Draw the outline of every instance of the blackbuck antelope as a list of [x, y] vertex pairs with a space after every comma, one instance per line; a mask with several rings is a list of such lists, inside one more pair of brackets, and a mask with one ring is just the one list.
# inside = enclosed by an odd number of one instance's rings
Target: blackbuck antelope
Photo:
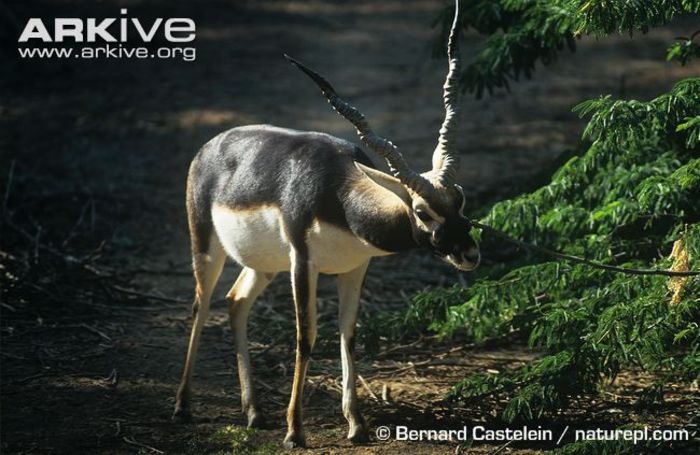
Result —
[[342, 411], [349, 424], [348, 438], [354, 443], [368, 441], [368, 428], [358, 409], [353, 356], [354, 334], [362, 284], [370, 259], [425, 246], [460, 270], [469, 271], [479, 265], [480, 253], [469, 233], [471, 227], [463, 213], [465, 198], [461, 188], [455, 181], [459, 159], [454, 138], [458, 120], [456, 98], [459, 61], [457, 53], [457, 11], [448, 42], [449, 70], [444, 87], [445, 117], [432, 161], [433, 170], [420, 174], [410, 168], [395, 145], [374, 133], [361, 113], [341, 98], [323, 77], [290, 57], [285, 57], [318, 85], [333, 108], [355, 126], [363, 143], [386, 160], [393, 175], [378, 171], [362, 150], [354, 144], [323, 133], [298, 131], [264, 125], [238, 127], [220, 134], [203, 146], [191, 164], [187, 184], [187, 205], [196, 289], [193, 326], [182, 379], [176, 398], [175, 416], [188, 417], [190, 409], [192, 375], [201, 331], [208, 314], [212, 293], [228, 254], [244, 268], [228, 294], [230, 322], [235, 341], [242, 405], [250, 427], [260, 426], [263, 416], [256, 401], [247, 340], [247, 319], [253, 302], [279, 272], [290, 271], [297, 325], [295, 371], [287, 417], [288, 431], [283, 445], [288, 448], [305, 445], [302, 421], [302, 398], [308, 362], [316, 337], [316, 286], [319, 273], [337, 275], [339, 298], [339, 326], [342, 364]]

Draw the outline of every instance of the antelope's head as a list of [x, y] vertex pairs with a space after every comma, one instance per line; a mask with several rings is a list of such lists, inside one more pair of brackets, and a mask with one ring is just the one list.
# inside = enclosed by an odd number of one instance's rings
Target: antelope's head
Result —
[[354, 125], [363, 143], [385, 159], [389, 166], [391, 175], [358, 164], [356, 166], [376, 182], [395, 193], [409, 206], [414, 238], [419, 245], [429, 248], [447, 262], [460, 270], [467, 271], [475, 269], [480, 261], [479, 248], [470, 234], [471, 225], [464, 214], [465, 198], [462, 188], [455, 182], [459, 164], [459, 154], [456, 148], [456, 134], [459, 118], [457, 99], [459, 67], [460, 63], [457, 49], [458, 17], [459, 0], [455, 0], [455, 13], [447, 45], [449, 67], [444, 86], [443, 96], [446, 115], [439, 132], [438, 143], [432, 155], [432, 169], [423, 173], [418, 173], [408, 166], [401, 153], [393, 143], [373, 132], [364, 116], [354, 107], [339, 97], [328, 81], [319, 74], [285, 54], [288, 60], [311, 78], [319, 87], [335, 110]]
[[438, 182], [432, 183], [429, 173], [422, 174], [431, 184], [432, 194], [425, 194], [409, 191], [410, 199], [410, 215], [412, 219], [413, 232], [414, 238], [419, 245], [427, 247], [444, 260], [460, 270], [467, 271], [475, 269], [480, 261], [480, 254], [478, 246], [470, 235], [471, 225], [464, 214], [465, 198], [462, 188], [458, 184], [452, 183], [445, 185]]

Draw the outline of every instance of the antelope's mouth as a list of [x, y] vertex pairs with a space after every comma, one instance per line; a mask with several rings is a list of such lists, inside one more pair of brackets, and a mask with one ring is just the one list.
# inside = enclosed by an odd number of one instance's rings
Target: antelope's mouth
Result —
[[475, 257], [469, 257], [464, 254], [453, 254], [455, 253], [448, 254], [442, 257], [443, 260], [451, 265], [461, 271], [472, 271], [476, 269], [479, 265], [481, 260], [481, 255], [477, 252]]

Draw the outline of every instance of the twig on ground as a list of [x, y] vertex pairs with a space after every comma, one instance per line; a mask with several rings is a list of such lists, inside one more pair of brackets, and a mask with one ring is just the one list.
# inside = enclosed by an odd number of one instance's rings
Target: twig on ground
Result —
[[141, 443], [137, 441], [131, 437], [124, 436], [123, 439], [128, 444], [147, 449], [155, 453], [163, 454], [164, 452], [151, 446]]
[[131, 289], [124, 288], [120, 286], [116, 285], [111, 285], [110, 288], [116, 291], [124, 294], [136, 296], [141, 297], [152, 300], [175, 303], [189, 303], [189, 300], [178, 298], [161, 296], [149, 293], [142, 292]]
[[278, 390], [265, 382], [261, 380], [256, 378], [256, 382], [258, 383], [268, 390], [273, 391], [275, 391]]
[[78, 229], [83, 223], [89, 207], [94, 204], [94, 202], [91, 196], [90, 199], [84, 204], [76, 221], [72, 227], [68, 234], [62, 243], [61, 246], [65, 248], [74, 237]]
[[188, 270], [156, 269], [151, 269], [142, 267], [130, 270], [127, 270], [128, 274], [141, 274], [154, 275], [177, 276], [191, 276], [193, 272]]
[[112, 343], [112, 339], [107, 335], [103, 332], [95, 328], [83, 323], [77, 326], [78, 327], [82, 328], [101, 337], [108, 342]]
[[382, 404], [382, 400], [380, 400], [378, 396], [373, 392], [369, 385], [363, 377], [363, 376], [358, 374], [358, 378], [363, 387], [374, 400]]
[[492, 455], [496, 455], [504, 451], [514, 440], [510, 440], [505, 443], [506, 444], [501, 445], [498, 449], [491, 454]]
[[16, 309], [10, 305], [6, 303], [2, 302], [0, 302], [0, 306], [12, 312], [16, 312]]
[[379, 358], [385, 357], [389, 354], [401, 350], [407, 349], [415, 346], [423, 341], [432, 337], [427, 338], [421, 335], [418, 339], [410, 343], [403, 345], [397, 345], [377, 354], [376, 357]]
[[388, 384], [384, 383], [382, 387], [382, 401], [387, 404], [391, 403], [393, 401], [391, 395], [391, 390]]
[[7, 211], [7, 207], [9, 198], [11, 192], [11, 188], [13, 180], [16, 161], [12, 160], [8, 174], [8, 178], [3, 199], [2, 208], [2, 212], [3, 218]]

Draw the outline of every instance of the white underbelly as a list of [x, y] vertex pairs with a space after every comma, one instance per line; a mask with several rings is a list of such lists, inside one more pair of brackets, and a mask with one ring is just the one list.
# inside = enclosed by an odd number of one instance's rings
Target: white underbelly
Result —
[[280, 211], [275, 207], [256, 208], [251, 210], [235, 210], [215, 204], [212, 210], [213, 223], [220, 241], [228, 255], [241, 265], [265, 272], [276, 272], [290, 270], [290, 256], [291, 247], [283, 229]]
[[[218, 237], [228, 255], [241, 265], [265, 272], [274, 272], [289, 271], [291, 267], [291, 257], [295, 253], [285, 233], [280, 210], [273, 206], [262, 207], [249, 210], [236, 210], [215, 204], [212, 210], [213, 223]], [[329, 274], [343, 273], [356, 268], [372, 257], [391, 254], [375, 247], [345, 230], [329, 224], [315, 220], [308, 231], [306, 240], [309, 253], [309, 260], [318, 272]]]

